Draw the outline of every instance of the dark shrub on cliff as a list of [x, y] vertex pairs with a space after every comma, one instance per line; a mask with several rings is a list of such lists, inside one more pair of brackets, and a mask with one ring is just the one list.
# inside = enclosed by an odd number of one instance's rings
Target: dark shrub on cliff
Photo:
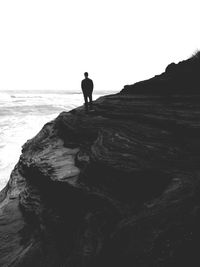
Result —
[[169, 64], [166, 68], [165, 72], [167, 73], [171, 73], [171, 72], [175, 71], [176, 67], [176, 64], [174, 63], [170, 63], [172, 64]]

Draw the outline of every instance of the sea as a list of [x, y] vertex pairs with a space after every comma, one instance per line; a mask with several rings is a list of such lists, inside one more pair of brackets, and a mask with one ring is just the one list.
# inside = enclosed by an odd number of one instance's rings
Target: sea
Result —
[[[44, 124], [55, 118], [63, 111], [68, 111], [77, 107], [83, 104], [83, 98], [82, 93], [78, 91], [76, 92], [60, 90], [20, 90], [8, 90], [2, 91], [1, 89], [0, 94], [0, 190], [4, 188], [8, 181], [12, 170], [20, 157], [22, 145], [29, 139], [35, 136], [41, 129]], [[93, 98], [94, 100], [103, 95], [111, 93], [104, 91], [93, 92]]]

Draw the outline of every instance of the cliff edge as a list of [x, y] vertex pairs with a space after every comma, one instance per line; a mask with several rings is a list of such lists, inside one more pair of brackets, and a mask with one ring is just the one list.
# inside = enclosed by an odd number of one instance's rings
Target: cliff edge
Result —
[[139, 267], [160, 266], [200, 266], [199, 248], [200, 244], [200, 167], [199, 163], [200, 153], [200, 87], [198, 56], [178, 64], [169, 65], [165, 72], [149, 80], [127, 86], [118, 94], [102, 97], [95, 101], [93, 113], [86, 114], [83, 107], [61, 113], [54, 121], [48, 122], [37, 135], [23, 146], [22, 154], [11, 175], [9, 182], [0, 195], [0, 266], [37, 267], [53, 267], [64, 266], [68, 267], [135, 266]]

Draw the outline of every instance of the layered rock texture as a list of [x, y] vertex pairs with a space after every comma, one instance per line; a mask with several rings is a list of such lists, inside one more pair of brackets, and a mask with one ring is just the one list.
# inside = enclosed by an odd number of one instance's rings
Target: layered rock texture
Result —
[[200, 122], [200, 67], [198, 55], [178, 64], [170, 64], [164, 73], [149, 80], [125, 87], [120, 93], [99, 98], [94, 104], [95, 111], [87, 114], [82, 107], [60, 114], [54, 121], [47, 123], [37, 135], [23, 146], [21, 157], [11, 175], [9, 183], [1, 193], [0, 216], [0, 266], [46, 267], [93, 267], [122, 266], [126, 267], [200, 266]]

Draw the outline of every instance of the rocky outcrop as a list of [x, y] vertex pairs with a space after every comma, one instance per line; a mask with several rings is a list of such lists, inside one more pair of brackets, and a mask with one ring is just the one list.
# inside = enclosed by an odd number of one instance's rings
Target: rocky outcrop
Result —
[[200, 242], [199, 224], [200, 220], [200, 169], [199, 165], [200, 149], [200, 95], [195, 81], [195, 89], [188, 90], [188, 83], [182, 93], [180, 87], [173, 91], [171, 85], [182, 84], [180, 75], [174, 75], [174, 64], [165, 73], [146, 81], [125, 87], [120, 93], [99, 98], [94, 104], [95, 111], [87, 114], [82, 107], [60, 114], [54, 121], [47, 123], [39, 133], [24, 145], [20, 159], [12, 173], [9, 183], [1, 193], [0, 234], [0, 266], [46, 266], [50, 267], [64, 266], [68, 267], [133, 266], [144, 267], [155, 266], [199, 266], [200, 262], [199, 250]]
[[156, 94], [164, 96], [169, 96], [177, 94], [185, 95], [190, 94], [188, 95], [195, 94], [199, 94], [199, 89], [200, 81], [199, 77], [200, 63], [200, 50], [190, 58], [186, 60], [179, 62], [178, 64], [172, 63], [167, 66], [165, 72], [150, 79], [136, 83], [132, 85], [126, 85], [122, 91], [122, 93], [135, 94], [156, 95]]

